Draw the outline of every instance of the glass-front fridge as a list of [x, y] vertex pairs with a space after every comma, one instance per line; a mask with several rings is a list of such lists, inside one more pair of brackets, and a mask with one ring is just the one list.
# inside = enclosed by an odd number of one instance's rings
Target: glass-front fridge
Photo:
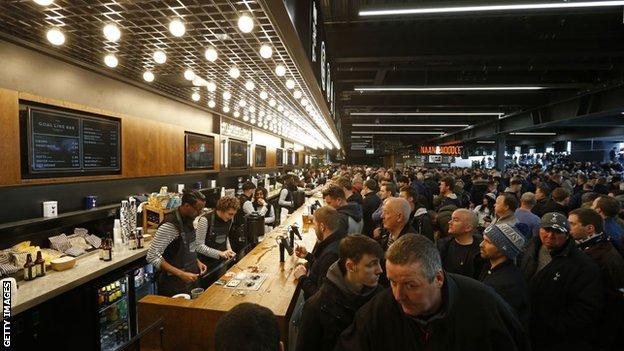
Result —
[[131, 318], [130, 311], [131, 301], [129, 292], [130, 280], [128, 275], [124, 274], [121, 278], [109, 282], [97, 288], [100, 345], [100, 349], [104, 351], [111, 351], [115, 350], [131, 339]]

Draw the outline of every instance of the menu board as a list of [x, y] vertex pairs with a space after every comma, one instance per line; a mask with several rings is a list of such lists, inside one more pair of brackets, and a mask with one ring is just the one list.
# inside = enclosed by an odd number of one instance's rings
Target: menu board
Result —
[[214, 157], [215, 153], [214, 137], [186, 132], [185, 138], [185, 167], [187, 170], [198, 169], [214, 169]]
[[289, 165], [293, 165], [293, 150], [289, 149], [287, 151], [287, 164]]
[[255, 148], [255, 167], [266, 167], [266, 146], [256, 145]]
[[277, 148], [276, 151], [276, 166], [279, 167], [284, 166], [283, 157], [284, 154], [283, 149]]
[[67, 173], [72, 174], [93, 171], [118, 171], [120, 167], [120, 125], [118, 121], [51, 110], [34, 108], [29, 108], [28, 119], [29, 127], [29, 172], [34, 174], [41, 173]]
[[299, 154], [299, 152], [295, 152], [295, 165], [299, 165], [300, 152]]
[[230, 139], [229, 144], [229, 168], [247, 168], [247, 143]]

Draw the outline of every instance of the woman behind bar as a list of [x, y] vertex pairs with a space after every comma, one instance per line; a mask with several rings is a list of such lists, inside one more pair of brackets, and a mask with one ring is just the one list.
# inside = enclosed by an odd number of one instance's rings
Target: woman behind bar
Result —
[[255, 189], [254, 200], [252, 203], [255, 212], [256, 212], [262, 216], [264, 216], [265, 228], [265, 233], [270, 231], [274, 225], [275, 221], [275, 211], [273, 206], [267, 201], [268, 191], [263, 187], [259, 187]]

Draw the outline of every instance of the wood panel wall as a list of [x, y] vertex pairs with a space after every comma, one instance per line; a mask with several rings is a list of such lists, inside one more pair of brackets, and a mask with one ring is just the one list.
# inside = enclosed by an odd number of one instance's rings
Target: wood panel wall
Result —
[[[215, 136], [215, 169], [211, 171], [197, 171], [185, 172], [184, 165], [185, 160], [184, 141], [185, 128], [180, 126], [142, 118], [115, 113], [70, 102], [52, 99], [0, 88], [0, 156], [2, 161], [0, 167], [0, 187], [5, 186], [36, 184], [61, 183], [96, 180], [198, 173], [217, 173], [220, 168], [220, 140], [219, 135], [208, 133], [200, 125], [195, 129], [186, 131]], [[35, 179], [21, 179], [21, 158], [19, 124], [19, 100], [29, 101], [107, 116], [121, 119], [121, 144], [122, 173], [118, 175], [90, 176]]]

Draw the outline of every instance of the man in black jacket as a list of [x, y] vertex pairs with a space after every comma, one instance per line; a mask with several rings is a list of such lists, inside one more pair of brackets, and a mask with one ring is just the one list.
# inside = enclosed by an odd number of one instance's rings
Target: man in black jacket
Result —
[[318, 240], [312, 252], [308, 253], [304, 246], [295, 247], [296, 256], [308, 260], [308, 267], [301, 265], [297, 266], [293, 271], [293, 275], [298, 281], [298, 285], [303, 291], [305, 300], [309, 298], [316, 293], [325, 277], [330, 266], [339, 258], [338, 249], [340, 240], [345, 237], [346, 233], [341, 228], [341, 216], [336, 210], [329, 206], [324, 206], [314, 212], [314, 220], [315, 232]]
[[376, 241], [363, 235], [354, 235], [344, 238], [339, 245], [340, 259], [329, 268], [326, 279], [318, 292], [306, 301], [303, 311], [302, 319], [297, 340], [297, 351], [309, 350], [313, 351], [332, 350], [336, 344], [339, 336], [352, 322], [356, 311], [384, 288], [377, 284], [382, 271], [380, 263], [383, 258], [383, 251]]
[[397, 350], [483, 350], [529, 350], [527, 336], [514, 313], [504, 301], [491, 289], [472, 279], [446, 272], [442, 268], [439, 254], [432, 242], [420, 235], [405, 235], [398, 239], [389, 249], [386, 256], [386, 266], [391, 288], [379, 294], [359, 310], [352, 325], [342, 334], [337, 346], [339, 350], [378, 351]]
[[551, 190], [546, 183], [538, 185], [535, 193], [535, 197], [538, 203], [533, 207], [532, 212], [539, 217], [542, 218], [544, 214], [552, 211], [548, 210], [553, 207], [555, 203], [550, 197]]
[[326, 204], [336, 209], [341, 216], [342, 222], [342, 229], [348, 234], [361, 234], [363, 227], [362, 212], [362, 208], [359, 204], [352, 202], [347, 202], [344, 191], [340, 186], [331, 185], [322, 192], [323, 198]]
[[479, 250], [480, 239], [475, 235], [478, 224], [478, 219], [475, 213], [467, 209], [457, 209], [453, 213], [449, 222], [449, 232], [450, 236], [439, 239], [437, 242], [438, 249], [440, 253], [443, 267], [447, 272], [459, 274], [476, 279], [478, 278], [483, 266], [484, 261], [480, 256], [480, 248]]
[[519, 319], [526, 331], [529, 331], [529, 322], [530, 318], [529, 309], [529, 297], [528, 288], [520, 270], [515, 264], [515, 258], [523, 251], [525, 244], [525, 240], [523, 235], [520, 230], [513, 225], [503, 224], [494, 224], [485, 229], [483, 236], [483, 240], [480, 245], [480, 253], [482, 258], [488, 260], [481, 273], [479, 280], [485, 284], [492, 287], [516, 312]]
[[400, 189], [400, 196], [408, 201], [411, 210], [409, 223], [414, 229], [416, 233], [423, 235], [430, 239], [432, 242], [435, 241], [433, 225], [428, 211], [419, 199], [424, 199], [424, 197], [420, 196], [414, 188], [407, 186]]
[[381, 204], [381, 200], [377, 194], [379, 190], [377, 182], [374, 180], [370, 179], [365, 182], [362, 190], [363, 198], [363, 221], [364, 225], [363, 227], [362, 234], [372, 237], [375, 224], [372, 218], [372, 214], [379, 208]]
[[562, 213], [553, 212], [543, 215], [539, 236], [531, 239], [521, 263], [520, 267], [529, 286], [531, 299], [531, 334], [534, 350], [593, 350], [604, 300], [600, 282], [599, 269], [591, 259], [577, 248], [573, 239], [569, 235], [569, 225], [566, 217]]

